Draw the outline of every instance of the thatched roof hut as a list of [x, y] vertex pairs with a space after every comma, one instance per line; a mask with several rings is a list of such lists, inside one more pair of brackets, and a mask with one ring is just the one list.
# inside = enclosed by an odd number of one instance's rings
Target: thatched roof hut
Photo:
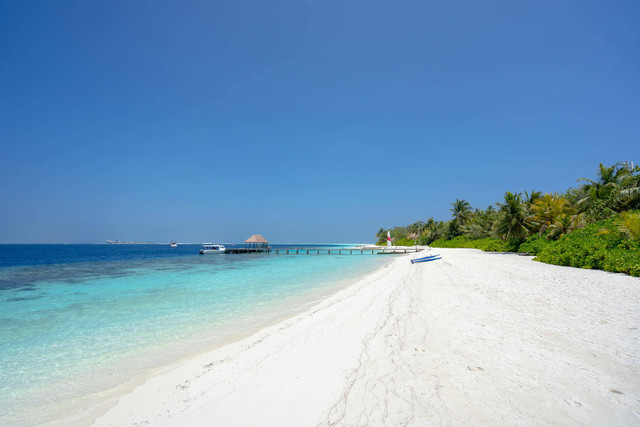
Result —
[[258, 235], [254, 234], [246, 240], [245, 239], [245, 244], [246, 244], [250, 247], [265, 247], [268, 245], [268, 241], [261, 235]]
[[268, 242], [262, 235], [258, 235], [254, 234], [246, 240], [245, 239], [245, 243], [268, 243]]

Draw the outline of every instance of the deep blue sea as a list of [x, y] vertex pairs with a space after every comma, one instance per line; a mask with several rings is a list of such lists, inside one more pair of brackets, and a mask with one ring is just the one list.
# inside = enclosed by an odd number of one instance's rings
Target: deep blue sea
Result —
[[50, 421], [77, 422], [78, 416], [93, 412], [102, 403], [118, 395], [154, 370], [247, 335], [261, 328], [302, 311], [321, 299], [389, 262], [391, 258], [372, 255], [198, 255], [199, 245], [180, 245], [174, 249], [167, 245], [0, 245], [0, 425], [32, 425]]

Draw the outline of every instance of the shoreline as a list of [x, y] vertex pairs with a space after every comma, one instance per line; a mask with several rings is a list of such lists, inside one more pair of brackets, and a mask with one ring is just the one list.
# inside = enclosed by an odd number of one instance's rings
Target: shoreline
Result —
[[[201, 373], [194, 373], [204, 367], [209, 368], [249, 349], [260, 343], [266, 338], [276, 334], [280, 331], [296, 324], [300, 319], [309, 316], [328, 305], [334, 305], [333, 299], [340, 297], [343, 293], [351, 293], [353, 288], [365, 281], [382, 273], [392, 264], [400, 260], [397, 258], [409, 259], [404, 255], [392, 260], [387, 261], [373, 271], [366, 274], [351, 283], [335, 286], [333, 290], [318, 299], [308, 302], [305, 309], [292, 315], [287, 315], [255, 330], [229, 339], [226, 343], [199, 352], [195, 355], [157, 369], [150, 375], [138, 380], [134, 385], [126, 388], [128, 390], [111, 399], [102, 406], [107, 408], [102, 410], [100, 416], [85, 414], [76, 421], [83, 425], [90, 424], [95, 426], [104, 425], [119, 425], [123, 420], [109, 421], [109, 414], [113, 411], [117, 411], [122, 401], [133, 396], [134, 407], [138, 407], [137, 395], [142, 393], [142, 400], [152, 397], [146, 394], [157, 386], [153, 383], [160, 381], [165, 391], [172, 392], [174, 388], [178, 390], [185, 390], [190, 380], [182, 380], [182, 376], [193, 377], [200, 377]], [[129, 404], [125, 403], [124, 411], [130, 411]], [[180, 379], [179, 384], [171, 385], [176, 379]], [[217, 360], [211, 362], [211, 357]], [[125, 420], [123, 425], [129, 425]]]
[[444, 257], [440, 262], [411, 266], [408, 260], [417, 254], [399, 257], [384, 268], [335, 293], [308, 310], [241, 340], [201, 355], [147, 381], [122, 398], [103, 415], [95, 420], [94, 425], [133, 425], [137, 423], [172, 425], [346, 425], [376, 423], [428, 425], [446, 423], [535, 423], [576, 424], [630, 423], [637, 422], [640, 375], [634, 367], [640, 366], [640, 280], [628, 276], [535, 263], [530, 258], [460, 249], [438, 250]]
[[[153, 367], [142, 369], [126, 381], [109, 388], [100, 391], [97, 395], [105, 396], [80, 413], [69, 413], [56, 418], [50, 422], [55, 425], [88, 425], [106, 413], [117, 404], [120, 399], [145, 384], [148, 380], [168, 373], [188, 362], [201, 356], [250, 338], [264, 330], [287, 321], [311, 309], [326, 299], [366, 277], [383, 269], [394, 260], [385, 258], [373, 269], [353, 277], [348, 276], [332, 283], [306, 292], [302, 294], [288, 297], [277, 304], [269, 307], [263, 312], [253, 312], [249, 318], [242, 320], [242, 324], [235, 324], [230, 333], [222, 333], [223, 337], [217, 340], [205, 340], [183, 343], [192, 349], [177, 358]], [[266, 312], [278, 312], [276, 315]]]

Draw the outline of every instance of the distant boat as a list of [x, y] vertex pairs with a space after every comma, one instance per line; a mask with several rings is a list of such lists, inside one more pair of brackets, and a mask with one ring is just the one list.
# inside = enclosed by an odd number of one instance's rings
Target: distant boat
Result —
[[387, 236], [387, 246], [392, 246], [392, 242], [390, 234], [390, 231], [388, 231]]
[[169, 247], [176, 247], [179, 245], [175, 242], [177, 241], [171, 241], [169, 245], [171, 246]]
[[218, 244], [204, 243], [202, 247], [199, 252], [201, 254], [220, 254], [225, 253], [226, 249], [224, 245]]

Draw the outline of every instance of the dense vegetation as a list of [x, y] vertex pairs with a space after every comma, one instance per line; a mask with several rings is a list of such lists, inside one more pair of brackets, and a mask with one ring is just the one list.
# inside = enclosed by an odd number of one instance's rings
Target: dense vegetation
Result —
[[474, 248], [487, 251], [512, 252], [524, 252], [537, 255], [536, 260], [553, 264], [606, 270], [640, 276], [640, 166], [616, 165], [606, 167], [600, 164], [596, 180], [579, 178], [580, 185], [565, 192], [543, 194], [537, 191], [518, 193], [505, 192], [503, 201], [484, 209], [473, 209], [467, 201], [456, 199], [451, 208], [452, 216], [449, 221], [437, 221], [431, 218], [408, 225], [389, 229], [380, 228], [376, 234], [377, 244], [384, 244], [389, 230], [396, 245], [412, 245], [417, 244], [449, 248]]

